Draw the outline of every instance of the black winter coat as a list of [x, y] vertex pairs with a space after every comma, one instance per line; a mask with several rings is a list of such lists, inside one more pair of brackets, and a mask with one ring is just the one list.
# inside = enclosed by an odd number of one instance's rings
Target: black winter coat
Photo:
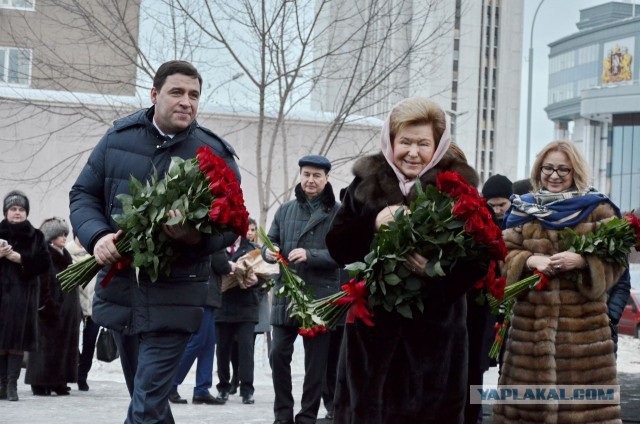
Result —
[[[50, 272], [41, 276], [43, 290], [48, 286], [48, 293], [40, 297], [47, 303], [47, 307], [41, 307], [38, 320], [39, 326], [39, 347], [37, 351], [30, 351], [24, 383], [28, 384], [53, 387], [58, 386], [64, 386], [68, 383], [77, 382], [78, 358], [79, 332], [82, 315], [79, 299], [78, 288], [68, 293], [63, 292], [55, 275], [67, 268], [72, 262], [72, 258], [66, 249], [61, 252], [50, 245], [49, 250], [52, 262]], [[55, 311], [49, 310], [55, 303]]]
[[[154, 106], [117, 121], [101, 140], [93, 151], [70, 193], [71, 223], [82, 244], [92, 252], [95, 244], [103, 235], [116, 232], [117, 226], [111, 216], [122, 212], [122, 206], [116, 195], [129, 192], [129, 180], [131, 175], [145, 183], [156, 169], [160, 176], [165, 174], [170, 164], [171, 157], [175, 156], [187, 159], [195, 157], [198, 148], [208, 146], [225, 161], [239, 177], [238, 169], [233, 157], [234, 151], [228, 144], [207, 129], [201, 127], [194, 121], [191, 126], [163, 144], [163, 140], [152, 122], [154, 111]], [[162, 276], [153, 284], [144, 272], [136, 278], [135, 271], [131, 268], [117, 273], [106, 287], [96, 286], [93, 308], [93, 319], [96, 323], [127, 335], [158, 331], [194, 332], [199, 329], [207, 294], [210, 271], [210, 254], [232, 243], [238, 237], [229, 232], [222, 235], [203, 235], [200, 243], [194, 246], [174, 242], [175, 248], [182, 251], [182, 256], [172, 264], [171, 276]], [[104, 278], [106, 269], [98, 275], [98, 282]]]
[[209, 286], [207, 294], [206, 306], [214, 308], [220, 308], [222, 304], [221, 283], [221, 276], [231, 273], [231, 265], [229, 264], [227, 255], [225, 250], [223, 248], [211, 255], [211, 273], [209, 282]]
[[[252, 322], [257, 323], [259, 319], [259, 304], [261, 299], [264, 294], [260, 288], [261, 284], [260, 281], [255, 285], [244, 290], [238, 286], [229, 289], [222, 293], [222, 305], [220, 309], [216, 310], [216, 323]], [[234, 254], [230, 256], [225, 252], [228, 260], [235, 262], [241, 257], [250, 251], [258, 248], [258, 245], [254, 244], [243, 238], [240, 243], [238, 248]]]
[[[339, 290], [339, 266], [329, 253], [326, 246], [325, 238], [331, 223], [339, 208], [339, 204], [336, 202], [331, 185], [327, 183], [322, 193], [322, 206], [313, 212], [299, 183], [295, 189], [296, 199], [283, 204], [277, 210], [268, 234], [269, 240], [280, 248], [280, 252], [286, 259], [293, 248], [304, 248], [307, 252], [307, 262], [289, 265], [303, 280], [314, 298], [320, 298], [331, 295]], [[299, 327], [299, 323], [288, 315], [289, 298], [282, 296], [274, 296], [271, 314], [271, 325]], [[274, 294], [283, 285], [278, 275], [274, 289]], [[263, 246], [263, 257], [267, 246]]]
[[0, 258], [0, 350], [7, 350], [31, 351], [37, 348], [37, 314], [39, 295], [39, 275], [47, 271], [50, 266], [49, 254], [42, 232], [36, 229], [27, 221], [11, 225], [6, 219], [0, 222], [0, 237], [8, 242], [16, 252], [20, 253], [22, 264], [17, 264], [5, 258]]
[[[414, 310], [414, 319], [407, 319], [395, 312], [386, 312], [382, 307], [374, 310], [374, 327], [368, 327], [358, 320], [353, 324], [346, 324], [339, 366], [334, 406], [334, 422], [378, 424], [383, 423], [456, 423], [462, 421], [466, 395], [467, 366], [466, 291], [487, 272], [487, 263], [459, 263], [448, 277], [440, 279], [425, 279], [424, 284], [431, 289], [424, 301], [424, 314]], [[345, 264], [362, 260], [369, 251], [375, 232], [375, 219], [378, 212], [388, 205], [407, 204], [415, 197], [415, 187], [407, 200], [401, 193], [396, 176], [381, 154], [358, 159], [354, 167], [355, 178], [348, 188], [342, 205], [327, 236], [327, 245], [332, 256], [340, 263]], [[477, 185], [477, 174], [467, 164], [448, 154], [438, 164], [421, 177], [421, 184], [435, 184], [436, 174], [447, 170], [460, 172], [471, 185]]]

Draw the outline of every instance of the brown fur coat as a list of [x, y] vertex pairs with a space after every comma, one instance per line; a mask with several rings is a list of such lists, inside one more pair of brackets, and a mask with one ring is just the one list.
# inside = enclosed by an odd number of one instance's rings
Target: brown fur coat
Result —
[[[550, 289], [542, 291], [531, 291], [517, 300], [506, 346], [506, 350], [499, 385], [616, 385], [616, 362], [606, 306], [606, 293], [618, 280], [624, 270], [620, 266], [604, 262], [596, 256], [587, 255], [586, 259], [588, 266], [582, 270], [582, 285], [560, 274], [550, 280]], [[557, 404], [551, 402], [543, 404], [495, 404], [493, 423], [606, 423], [620, 422], [620, 406], [600, 404]], [[564, 250], [558, 231], [545, 229], [537, 220], [505, 231], [504, 236], [509, 253], [506, 259], [504, 273], [509, 285], [529, 275], [525, 261], [532, 255], [552, 255]], [[588, 217], [574, 228], [577, 235], [595, 231], [599, 225], [614, 216], [614, 210], [608, 203], [602, 203], [596, 207]]]

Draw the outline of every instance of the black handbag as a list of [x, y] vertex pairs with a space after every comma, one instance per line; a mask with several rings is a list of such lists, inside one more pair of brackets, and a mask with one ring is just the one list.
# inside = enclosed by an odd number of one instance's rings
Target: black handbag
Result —
[[112, 334], [111, 330], [105, 328], [101, 328], [97, 341], [96, 350], [97, 359], [104, 362], [111, 362], [119, 357], [119, 355], [115, 341]]

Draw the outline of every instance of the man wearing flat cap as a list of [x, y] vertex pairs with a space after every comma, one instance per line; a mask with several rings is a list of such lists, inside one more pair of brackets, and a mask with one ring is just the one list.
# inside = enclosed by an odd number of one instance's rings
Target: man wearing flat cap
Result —
[[[269, 238], [311, 291], [315, 299], [333, 294], [339, 290], [339, 267], [329, 254], [324, 240], [332, 220], [339, 208], [328, 180], [331, 163], [326, 157], [310, 154], [299, 159], [300, 182], [295, 188], [295, 199], [281, 205], [277, 210], [268, 234]], [[298, 335], [299, 323], [288, 315], [289, 299], [284, 297], [276, 297], [273, 301], [271, 316], [272, 332], [272, 346], [270, 357], [275, 395], [274, 406], [275, 423], [315, 423], [322, 395], [323, 379], [327, 365], [330, 337], [329, 333], [310, 338], [303, 338], [305, 353], [305, 375], [300, 410], [294, 419], [291, 373], [290, 365], [293, 352], [293, 345]], [[270, 262], [275, 262], [277, 254], [263, 247], [263, 257]], [[283, 285], [278, 278], [275, 288], [275, 293]]]

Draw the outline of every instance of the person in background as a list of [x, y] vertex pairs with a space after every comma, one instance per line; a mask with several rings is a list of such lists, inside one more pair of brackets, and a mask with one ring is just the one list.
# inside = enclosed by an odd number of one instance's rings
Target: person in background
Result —
[[[47, 396], [54, 392], [59, 396], [69, 395], [70, 388], [66, 383], [76, 383], [78, 372], [78, 353], [81, 312], [79, 297], [77, 288], [70, 292], [63, 292], [56, 275], [66, 269], [72, 262], [71, 256], [65, 247], [69, 230], [67, 222], [61, 218], [54, 217], [44, 220], [40, 228], [48, 245], [52, 264], [50, 272], [42, 275], [41, 305], [46, 307], [41, 308], [38, 316], [39, 338], [39, 345], [37, 350], [29, 352], [25, 383], [30, 384], [34, 395], [39, 396]], [[55, 310], [49, 307], [49, 298], [53, 299], [51, 303], [56, 305]]]
[[[329, 330], [330, 340], [329, 349], [327, 359], [327, 364], [322, 393], [322, 398], [323, 404], [326, 410], [325, 420], [332, 421], [334, 417], [334, 400], [337, 381], [338, 366], [346, 319], [346, 314], [337, 322], [335, 327]], [[343, 269], [340, 270], [340, 277], [341, 285], [347, 283], [350, 279], [347, 271]]]
[[[270, 304], [271, 290], [260, 294], [259, 317], [254, 329], [254, 342], [258, 334], [264, 334], [267, 346], [267, 355], [271, 348], [271, 337], [270, 314]], [[239, 385], [238, 378], [238, 341], [234, 339], [231, 349], [231, 355], [232, 375], [230, 383], [231, 387], [229, 391], [230, 396], [236, 394]], [[260, 247], [261, 245], [258, 234], [256, 221], [250, 217], [247, 235], [246, 239]]]
[[[222, 306], [216, 313], [216, 330], [218, 334], [218, 346], [216, 354], [217, 358], [219, 383], [217, 384], [219, 404], [226, 403], [231, 387], [231, 377], [229, 367], [233, 344], [237, 343], [238, 365], [236, 375], [243, 404], [253, 404], [254, 385], [254, 363], [255, 327], [259, 318], [259, 308], [260, 300], [264, 293], [259, 286], [263, 283], [254, 273], [250, 272], [244, 278], [244, 288], [239, 285], [229, 288], [222, 293]], [[234, 273], [238, 272], [235, 263], [243, 256], [259, 246], [245, 238], [239, 237], [234, 244], [227, 248], [227, 258], [233, 265]]]
[[[483, 375], [491, 365], [491, 361], [489, 357], [489, 352], [495, 337], [494, 327], [497, 319], [492, 313], [487, 302], [480, 304], [476, 300], [479, 293], [477, 289], [472, 289], [467, 292], [467, 323], [469, 347], [467, 400], [464, 420], [465, 424], [474, 424], [482, 422], [482, 405], [470, 403], [470, 385], [483, 385]], [[504, 215], [511, 205], [512, 183], [506, 176], [496, 174], [487, 179], [482, 188], [482, 196], [486, 199], [488, 207], [492, 211], [494, 219], [497, 225], [502, 229]]]
[[[3, 200], [3, 212], [4, 218], [0, 223], [0, 399], [6, 399], [10, 401], [18, 401], [17, 384], [25, 351], [33, 352], [37, 349], [38, 331], [38, 309], [39, 275], [46, 273], [52, 264], [45, 239], [41, 231], [34, 228], [27, 219], [30, 209], [29, 200], [23, 192], [15, 190], [8, 193]], [[42, 305], [43, 309], [52, 305]]]
[[506, 177], [500, 174], [496, 174], [487, 179], [482, 188], [482, 195], [487, 201], [487, 203], [491, 208], [495, 215], [499, 227], [503, 230], [504, 224], [503, 222], [505, 214], [511, 205], [510, 197], [513, 193], [513, 183]]
[[521, 196], [528, 193], [532, 192], [533, 188], [533, 187], [529, 178], [525, 178], [527, 179], [516, 180], [518, 181], [513, 182], [512, 189], [513, 194], [515, 194]]
[[231, 273], [233, 268], [229, 263], [224, 250], [220, 250], [211, 256], [211, 273], [202, 322], [197, 332], [191, 336], [180, 362], [169, 399], [172, 404], [187, 404], [187, 400], [181, 397], [178, 392], [178, 387], [184, 380], [196, 359], [197, 359], [196, 378], [196, 384], [194, 388], [192, 400], [192, 404], [219, 404], [219, 401], [208, 391], [212, 386], [213, 365], [217, 338], [216, 333], [216, 323], [215, 318], [216, 312], [221, 306], [221, 276]]
[[[263, 246], [262, 253], [265, 260], [274, 264], [278, 253], [282, 254], [292, 268], [305, 282], [306, 286], [312, 290], [314, 297], [321, 298], [333, 294], [339, 290], [339, 267], [327, 250], [325, 238], [331, 223], [339, 207], [328, 179], [332, 163], [324, 156], [310, 155], [301, 158], [298, 163], [300, 170], [300, 183], [295, 186], [295, 199], [281, 205], [276, 212], [268, 234], [269, 239], [276, 247], [276, 253]], [[299, 326], [297, 320], [288, 316], [289, 300], [283, 296], [273, 298], [271, 319], [273, 337], [270, 357], [275, 395], [274, 412], [276, 424], [308, 424], [316, 422], [319, 409], [331, 338], [328, 333], [311, 338], [303, 338], [305, 354], [305, 372], [300, 410], [294, 419], [294, 401], [292, 393], [291, 364], [294, 343], [298, 335]], [[283, 285], [278, 277], [274, 293]]]
[[[163, 225], [163, 231], [171, 240], [174, 249], [180, 249], [182, 255], [172, 264], [170, 276], [162, 276], [155, 282], [144, 272], [138, 273], [131, 267], [116, 271], [107, 286], [96, 285], [92, 318], [98, 324], [112, 330], [131, 399], [125, 423], [175, 422], [168, 401], [183, 354], [192, 333], [197, 332], [202, 322], [209, 283], [211, 254], [231, 244], [238, 237], [230, 231], [219, 234], [203, 234], [187, 224]], [[94, 255], [98, 264], [106, 267], [97, 275], [100, 281], [109, 269], [122, 259], [115, 245], [119, 229], [112, 217], [124, 211], [117, 195], [128, 194], [130, 176], [146, 182], [154, 172], [165, 175], [173, 157], [188, 159], [195, 158], [198, 148], [207, 147], [224, 160], [240, 182], [240, 176], [232, 146], [196, 122], [203, 78], [193, 65], [185, 61], [173, 60], [160, 65], [154, 77], [150, 96], [153, 106], [116, 121], [93, 150], [70, 192], [70, 213], [72, 225], [83, 246]], [[181, 210], [168, 210], [167, 217], [183, 216]]]
[[[80, 352], [78, 368], [78, 390], [83, 391], [88, 391], [87, 376], [92, 366], [95, 349], [100, 326], [95, 323], [92, 319], [92, 303], [95, 290], [96, 278], [94, 278], [83, 288], [79, 286], [78, 290], [82, 315], [83, 328], [82, 333], [82, 347]], [[90, 256], [81, 244], [77, 236], [74, 236], [72, 242], [67, 244], [66, 248], [70, 255], [74, 264], [82, 261]]]
[[[507, 286], [538, 271], [549, 277], [548, 287], [542, 290], [532, 290], [516, 299], [507, 339], [499, 385], [617, 385], [616, 362], [609, 324], [606, 295], [624, 272], [624, 267], [597, 256], [568, 251], [561, 240], [560, 232], [569, 227], [579, 236], [593, 232], [597, 227], [619, 214], [618, 208], [604, 195], [589, 186], [589, 166], [575, 143], [563, 139], [547, 144], [537, 155], [531, 170], [532, 193], [512, 198], [512, 207], [506, 218], [506, 229], [503, 233], [508, 252], [503, 270]], [[572, 404], [546, 403], [537, 404], [494, 404], [492, 422], [496, 424], [507, 422], [536, 422], [573, 423], [620, 422], [620, 405], [581, 402]]]
[[611, 330], [612, 339], [614, 343], [614, 353], [617, 357], [618, 341], [618, 324], [626, 306], [630, 295], [631, 287], [629, 264], [627, 260], [627, 267], [618, 281], [607, 293], [607, 305], [609, 320], [609, 326]]

